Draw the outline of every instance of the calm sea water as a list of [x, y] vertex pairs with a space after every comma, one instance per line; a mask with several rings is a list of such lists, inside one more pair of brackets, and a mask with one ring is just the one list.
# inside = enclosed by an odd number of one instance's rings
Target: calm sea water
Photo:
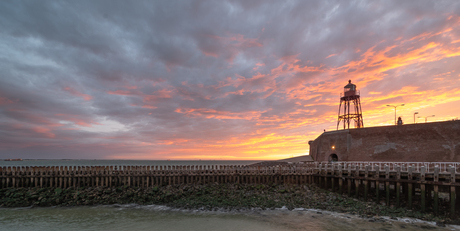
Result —
[[4, 161], [0, 161], [0, 166], [161, 166], [184, 165], [246, 165], [256, 163], [262, 161], [232, 161], [210, 160], [205, 160], [201, 161], [197, 160], [173, 160], [169, 161], [165, 160], [34, 160], [12, 161]]
[[438, 227], [431, 223], [407, 219], [394, 220], [386, 219], [372, 221], [345, 214], [332, 213], [324, 211], [320, 212], [309, 210], [297, 210], [290, 211], [281, 209], [275, 210], [258, 210], [233, 212], [180, 210], [161, 206], [142, 206], [130, 204], [130, 205], [92, 206], [71, 207], [67, 208], [58, 207], [50, 208], [18, 208], [12, 209], [0, 208], [0, 230], [6, 231], [11, 230], [17, 231], [56, 230], [109, 230], [113, 231], [122, 230], [159, 230], [163, 231], [178, 230], [202, 231], [213, 230], [246, 230], [250, 231], [301, 230], [412, 230], [434, 229], [447, 230], [458, 230], [458, 226], [449, 226], [444, 228]]

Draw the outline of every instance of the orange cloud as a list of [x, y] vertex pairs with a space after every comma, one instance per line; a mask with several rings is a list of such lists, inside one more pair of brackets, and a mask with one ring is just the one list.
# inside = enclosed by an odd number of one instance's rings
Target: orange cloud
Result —
[[159, 107], [148, 105], [143, 105], [142, 108], [155, 109]]
[[172, 97], [174, 90], [170, 89], [162, 89], [160, 90], [159, 90], [150, 95], [144, 95], [143, 101], [146, 102], [154, 102], [158, 99], [165, 99], [172, 98]]
[[198, 108], [200, 109], [182, 108], [178, 108], [174, 111], [178, 113], [184, 114], [190, 117], [202, 117], [210, 119], [234, 119], [251, 120], [257, 118], [259, 118], [261, 114], [265, 112], [266, 111], [250, 111], [235, 113], [236, 112], [223, 111], [219, 111], [214, 109]]

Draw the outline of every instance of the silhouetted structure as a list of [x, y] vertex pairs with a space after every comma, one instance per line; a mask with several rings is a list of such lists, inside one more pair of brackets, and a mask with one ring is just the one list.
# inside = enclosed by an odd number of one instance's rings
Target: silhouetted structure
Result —
[[403, 125], [403, 122], [401, 117], [398, 117], [397, 125]]
[[[356, 90], [356, 85], [352, 84], [350, 79], [349, 82], [344, 88], [344, 92], [340, 96], [340, 102], [338, 115], [337, 130], [338, 130], [340, 124], [343, 120], [343, 129], [350, 129], [350, 122], [354, 120], [354, 128], [362, 128], [363, 126], [362, 109], [361, 111], [360, 96], [359, 91]], [[341, 111], [342, 104], [344, 105], [343, 109], [344, 109], [342, 116]], [[352, 107], [355, 109], [350, 109]]]

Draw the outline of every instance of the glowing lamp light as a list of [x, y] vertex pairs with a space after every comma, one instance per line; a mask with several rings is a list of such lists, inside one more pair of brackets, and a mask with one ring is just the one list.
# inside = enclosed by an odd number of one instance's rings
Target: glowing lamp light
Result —
[[330, 147], [333, 149], [335, 149], [335, 146]]

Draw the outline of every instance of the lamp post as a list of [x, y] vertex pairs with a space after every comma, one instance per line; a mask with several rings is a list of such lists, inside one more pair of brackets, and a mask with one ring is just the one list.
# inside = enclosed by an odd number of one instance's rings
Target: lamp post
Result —
[[398, 105], [387, 105], [385, 106], [394, 107], [395, 111], [395, 126], [397, 124], [396, 119], [396, 108], [399, 106], [403, 106], [406, 104], [402, 104]]
[[420, 116], [417, 118], [425, 118], [425, 123], [427, 123], [427, 118], [430, 117], [435, 117], [435, 115], [431, 115], [431, 116], [420, 117]]
[[420, 113], [416, 112], [414, 112], [414, 125], [416, 123], [415, 119], [415, 115]]

